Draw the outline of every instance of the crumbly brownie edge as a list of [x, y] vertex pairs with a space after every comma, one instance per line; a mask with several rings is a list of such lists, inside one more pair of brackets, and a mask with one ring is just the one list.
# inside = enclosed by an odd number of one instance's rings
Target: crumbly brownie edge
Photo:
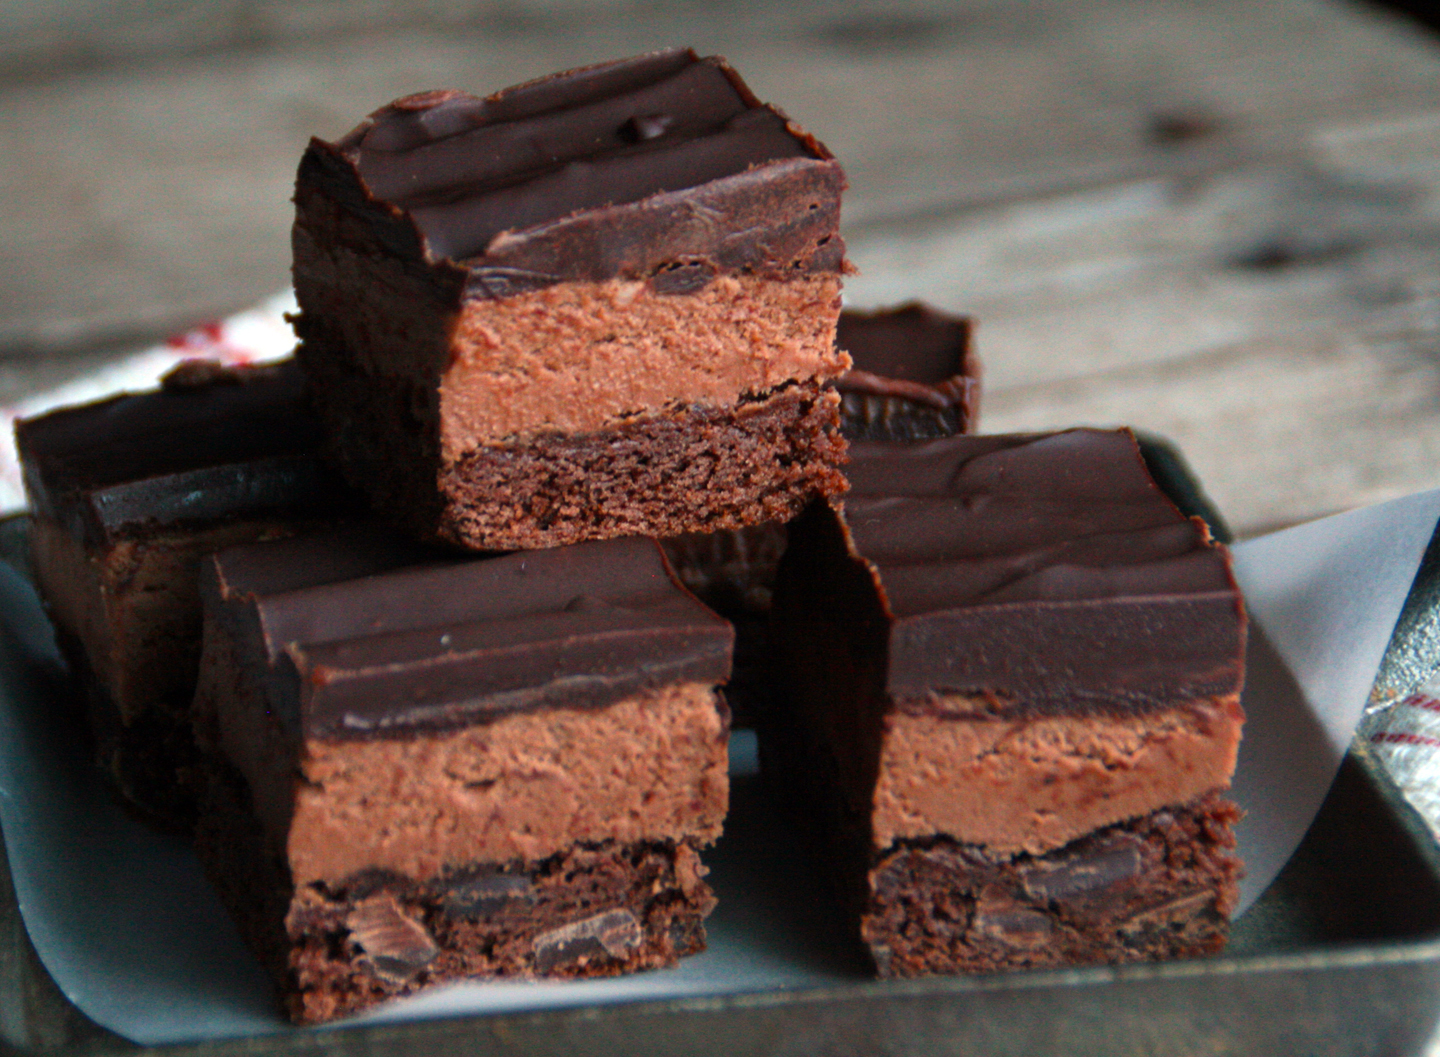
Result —
[[861, 919], [861, 933], [882, 978], [984, 972], [1087, 964], [1155, 961], [1216, 953], [1224, 946], [1243, 868], [1236, 854], [1232, 827], [1242, 813], [1220, 794], [1210, 794], [1186, 806], [1166, 808], [1095, 832], [1045, 855], [996, 856], [975, 845], [964, 845], [944, 837], [900, 842], [876, 857], [868, 876], [868, 900]]
[[331, 439], [331, 453], [350, 482], [367, 495], [373, 508], [413, 536], [479, 550], [533, 549], [628, 535], [665, 536], [733, 528], [768, 520], [788, 520], [812, 498], [839, 495], [847, 486], [841, 470], [847, 446], [838, 430], [838, 395], [814, 382], [789, 385], [764, 397], [725, 407], [694, 405], [638, 415], [615, 428], [584, 434], [541, 434], [479, 448], [447, 466], [413, 409], [429, 399], [418, 384], [390, 378], [382, 386], [362, 373], [339, 370], [338, 359], [311, 341], [298, 352], [312, 378]]
[[572, 978], [610, 976], [667, 966], [706, 947], [703, 920], [716, 903], [694, 845], [687, 842], [642, 842], [630, 845], [577, 846], [537, 863], [472, 864], [425, 884], [380, 871], [353, 876], [338, 886], [315, 884], [294, 890], [282, 857], [264, 844], [242, 779], [224, 763], [208, 760], [205, 805], [197, 831], [197, 850], [243, 936], [273, 976], [283, 1008], [296, 1023], [323, 1023], [432, 986], [468, 978]]

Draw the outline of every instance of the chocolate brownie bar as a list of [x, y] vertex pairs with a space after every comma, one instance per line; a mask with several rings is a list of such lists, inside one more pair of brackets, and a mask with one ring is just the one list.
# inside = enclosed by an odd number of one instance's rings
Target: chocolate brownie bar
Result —
[[843, 311], [838, 322], [837, 344], [851, 355], [854, 366], [835, 383], [842, 397], [842, 431], [848, 440], [921, 440], [975, 432], [978, 425], [981, 365], [973, 346], [973, 320], [951, 315], [916, 301], [871, 313]]
[[194, 803], [185, 780], [193, 761], [189, 717], [200, 653], [201, 608], [196, 582], [201, 555], [223, 546], [278, 535], [354, 507], [354, 497], [318, 460], [322, 432], [306, 401], [301, 373], [292, 361], [278, 366], [230, 369], [197, 360], [175, 369], [159, 391], [127, 395], [18, 422], [16, 436], [32, 510], [30, 536], [38, 585], [69, 663], [85, 689], [101, 767], [127, 803], [166, 828], [188, 830]]
[[480, 549], [534, 548], [623, 535], [665, 536], [792, 516], [810, 497], [841, 492], [844, 442], [836, 431], [839, 397], [823, 385], [849, 365], [833, 344], [845, 250], [837, 229], [844, 173], [823, 145], [756, 98], [724, 61], [677, 49], [555, 75], [483, 98], [446, 90], [409, 97], [384, 107], [335, 144], [313, 139], [298, 170], [293, 248], [302, 360], [344, 471], [374, 502], [417, 534]]
[[210, 780], [196, 838], [202, 859], [248, 939], [270, 968], [294, 1020], [317, 1023], [438, 983], [465, 977], [596, 976], [666, 965], [704, 946], [703, 919], [714, 904], [697, 851], [717, 838], [726, 809], [728, 715], [716, 688], [730, 673], [731, 630], [675, 583], [654, 541], [631, 538], [494, 557], [397, 564], [378, 547], [357, 562], [353, 530], [221, 551], [208, 569], [205, 653], [196, 705], [197, 734]]
[[776, 591], [774, 617], [795, 703], [761, 737], [775, 773], [805, 775], [799, 795], [825, 818], [846, 896], [859, 916], [859, 931], [881, 975], [898, 976], [1169, 958], [1216, 951], [1225, 941], [1240, 872], [1231, 827], [1239, 812], [1225, 797], [1240, 740], [1245, 614], [1225, 550], [1211, 541], [1202, 521], [1186, 518], [1154, 487], [1129, 431], [1076, 430], [1057, 434], [959, 437], [912, 445], [861, 443], [852, 447], [851, 492], [840, 510], [818, 502], [793, 524]]

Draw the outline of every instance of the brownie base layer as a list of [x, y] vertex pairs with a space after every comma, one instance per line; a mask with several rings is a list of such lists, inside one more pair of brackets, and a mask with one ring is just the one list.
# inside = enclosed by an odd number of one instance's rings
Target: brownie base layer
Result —
[[694, 406], [672, 413], [641, 417], [619, 428], [583, 436], [545, 435], [508, 445], [481, 448], [441, 472], [439, 488], [448, 501], [437, 530], [441, 538], [468, 546], [489, 549], [526, 549], [632, 535], [657, 536], [740, 527], [760, 521], [790, 519], [813, 497], [839, 495], [848, 487], [839, 468], [847, 447], [836, 431], [838, 399], [810, 382], [731, 409]]
[[693, 405], [637, 415], [609, 429], [583, 434], [542, 433], [475, 448], [451, 463], [441, 459], [437, 444], [426, 438], [414, 408], [430, 398], [418, 387], [394, 378], [380, 386], [365, 376], [333, 369], [339, 358], [310, 341], [299, 349], [330, 436], [333, 455], [352, 484], [365, 493], [375, 509], [414, 536], [477, 550], [536, 549], [631, 535], [662, 537], [740, 527], [768, 520], [789, 520], [812, 498], [839, 495], [848, 488], [841, 470], [847, 447], [839, 432], [839, 395], [814, 382], [797, 383], [729, 407]]
[[197, 852], [246, 940], [273, 975], [284, 1008], [295, 1023], [318, 1023], [353, 1014], [385, 1001], [465, 978], [576, 978], [610, 976], [669, 965], [706, 947], [703, 920], [716, 903], [695, 848], [687, 842], [639, 842], [627, 845], [576, 846], [538, 862], [476, 863], [450, 869], [438, 878], [422, 882], [382, 871], [361, 872], [336, 885], [317, 883], [294, 888], [282, 859], [264, 847], [242, 779], [226, 766], [209, 761], [204, 810], [197, 828]]
[[945, 838], [901, 842], [880, 855], [869, 873], [869, 897], [860, 930], [881, 977], [908, 977], [1103, 963], [1155, 961], [1217, 953], [1224, 945], [1242, 871], [1231, 828], [1241, 815], [1235, 804], [1213, 793], [1188, 806], [1157, 811], [1142, 818], [1102, 829], [1045, 855], [1002, 857]]

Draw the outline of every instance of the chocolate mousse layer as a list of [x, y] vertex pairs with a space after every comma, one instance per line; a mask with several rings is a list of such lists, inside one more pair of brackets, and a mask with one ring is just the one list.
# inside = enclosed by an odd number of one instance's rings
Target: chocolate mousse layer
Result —
[[[774, 617], [795, 705], [762, 734], [781, 772], [806, 775], [801, 795], [828, 821], [844, 889], [858, 903], [862, 931], [882, 972], [913, 973], [1176, 956], [1217, 949], [1240, 871], [1229, 828], [1235, 810], [1224, 801], [1240, 739], [1245, 615], [1227, 556], [1198, 519], [1186, 519], [1153, 484], [1129, 431], [1077, 430], [1055, 434], [955, 438], [911, 445], [860, 442], [852, 448], [852, 491], [840, 510], [818, 503], [790, 527], [791, 543], [780, 569]], [[978, 931], [957, 933], [929, 917], [979, 896], [1017, 871], [1056, 869], [1098, 832], [1156, 832], [1181, 816], [1192, 839], [1195, 870], [1144, 875], [1142, 902], [1191, 908], [1166, 921], [1173, 943], [1133, 943], [1117, 918], [1075, 924], [1081, 938], [1007, 956]], [[896, 897], [900, 876], [949, 888]], [[1205, 919], [1191, 931], [1185, 913]]]
[[[715, 688], [730, 674], [731, 629], [677, 586], [653, 541], [626, 539], [496, 557], [385, 563], [382, 548], [370, 570], [316, 556], [354, 552], [354, 528], [347, 537], [332, 534], [228, 550], [213, 557], [207, 577], [206, 651], [196, 703], [197, 731], [208, 766], [209, 792], [199, 840], [202, 857], [255, 948], [271, 966], [289, 1009], [301, 1020], [323, 1019], [462, 975], [600, 975], [663, 964], [704, 945], [703, 918], [713, 904], [696, 851], [717, 838], [726, 809], [728, 713]], [[407, 935], [415, 957], [378, 953], [370, 913], [389, 921], [383, 936]], [[235, 871], [265, 876], [239, 884]]]
[[[335, 144], [313, 140], [299, 168], [293, 246], [302, 358], [345, 473], [384, 510], [402, 503], [410, 530], [477, 549], [533, 548], [637, 532], [654, 535], [737, 526], [842, 490], [843, 442], [836, 433], [838, 400], [818, 388], [850, 365], [834, 342], [845, 247], [837, 232], [843, 172], [823, 145], [756, 98], [724, 61], [676, 49], [556, 75], [482, 98], [448, 90], [410, 97], [384, 107]], [[566, 449], [560, 461], [582, 465], [601, 484], [576, 508], [558, 485], [531, 497], [535, 469], [516, 458], [537, 444]], [[510, 525], [477, 509], [493, 501], [514, 509], [516, 488], [528, 510]], [[684, 477], [680, 490], [652, 503], [654, 483]], [[636, 443], [654, 474], [633, 481]]]
[[316, 525], [354, 510], [356, 499], [319, 459], [323, 432], [308, 403], [302, 374], [292, 360], [276, 366], [230, 369], [197, 361], [179, 367], [158, 391], [126, 395], [16, 423], [16, 436], [32, 510], [30, 536], [38, 585], [70, 665], [85, 690], [102, 769], [128, 805], [167, 828], [187, 830], [193, 820], [193, 796], [187, 783], [194, 765], [189, 716], [200, 656], [201, 607], [196, 578], [204, 554], [238, 543], [287, 535], [303, 525]]
[[1135, 714], [1058, 715], [1006, 718], [989, 715], [985, 700], [967, 699], [972, 721], [963, 721], [964, 710], [911, 714], [897, 708], [887, 725], [873, 798], [872, 837], [877, 847], [939, 833], [1004, 854], [1041, 854], [1103, 826], [1144, 815], [1159, 805], [1186, 804], [1228, 784], [1239, 748], [1241, 716], [1233, 698], [1188, 699], [1182, 705]]

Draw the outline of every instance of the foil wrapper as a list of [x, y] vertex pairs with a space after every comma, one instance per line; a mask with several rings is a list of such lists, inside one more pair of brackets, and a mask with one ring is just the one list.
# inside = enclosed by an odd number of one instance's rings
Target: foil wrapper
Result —
[[1428, 681], [1424, 686], [1367, 719], [1362, 729], [1375, 752], [1414, 808], [1421, 814], [1432, 833], [1440, 840], [1440, 675]]
[[1436, 531], [1426, 551], [1380, 667], [1358, 734], [1372, 746], [1373, 751], [1435, 836], [1440, 840], [1440, 528]]

